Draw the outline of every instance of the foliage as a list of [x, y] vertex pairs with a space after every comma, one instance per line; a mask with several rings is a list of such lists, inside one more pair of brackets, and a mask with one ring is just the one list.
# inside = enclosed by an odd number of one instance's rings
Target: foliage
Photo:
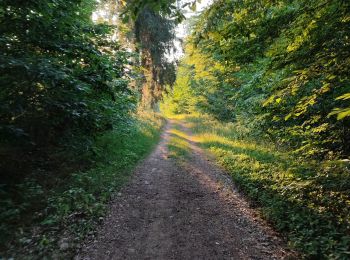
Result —
[[[182, 11], [178, 6], [176, 0], [170, 0], [172, 1], [166, 0], [136, 0], [128, 1], [122, 0], [121, 3], [125, 8], [123, 15], [125, 20], [128, 20], [130, 16], [135, 20], [137, 20], [139, 15], [142, 15], [143, 10], [150, 9], [157, 13], [161, 14], [163, 16], [167, 16], [171, 18], [176, 20], [176, 22], [181, 22], [185, 17], [182, 12]], [[184, 7], [191, 3], [187, 3], [182, 7]], [[191, 4], [195, 6], [195, 1]]]
[[256, 1], [251, 0], [237, 1], [220, 0], [215, 2], [209, 9], [200, 16], [195, 24], [192, 36], [187, 39], [186, 56], [183, 61], [183, 66], [188, 66], [194, 75], [191, 84], [193, 98], [200, 100], [196, 107], [221, 119], [229, 121], [237, 121], [251, 129], [251, 135], [264, 136], [282, 146], [289, 146], [297, 153], [316, 158], [321, 156], [325, 158], [344, 157], [349, 156], [349, 106], [347, 96], [349, 92], [349, 21], [349, 1], [306, 1], [302, 0]]
[[193, 89], [191, 85], [193, 81], [192, 76], [189, 69], [184, 66], [180, 66], [177, 70], [177, 78], [172, 89], [170, 86], [168, 89], [168, 94], [163, 94], [163, 100], [160, 105], [160, 109], [165, 113], [169, 115], [174, 114], [180, 114], [193, 112], [197, 101], [194, 97], [194, 94], [192, 93]]
[[128, 82], [138, 73], [131, 60], [136, 54], [125, 51], [115, 39], [115, 27], [104, 24], [93, 24], [91, 18], [92, 13], [95, 8], [95, 0], [39, 0], [21, 1], [3, 0], [0, 5], [0, 103], [0, 170], [1, 174], [0, 191], [1, 196], [0, 203], [0, 255], [6, 251], [10, 257], [13, 253], [56, 257], [52, 249], [57, 248], [57, 241], [64, 231], [77, 232], [76, 242], [91, 229], [104, 210], [104, 206], [113, 191], [121, 185], [132, 167], [149, 149], [156, 139], [159, 128], [160, 118], [138, 121], [133, 115], [137, 108], [138, 94]]
[[216, 156], [218, 162], [227, 169], [235, 182], [245, 194], [256, 202], [261, 209], [263, 216], [273, 224], [278, 230], [283, 232], [287, 235], [290, 245], [300, 250], [304, 257], [311, 259], [348, 259], [350, 252], [349, 220], [350, 208], [349, 200], [350, 194], [350, 177], [349, 162], [345, 160], [326, 161], [322, 162], [301, 160], [285, 152], [279, 151], [270, 143], [257, 142], [242, 135], [240, 126], [236, 123], [222, 123], [207, 115], [188, 115], [185, 120], [194, 134], [193, 139]]
[[[135, 164], [148, 153], [158, 140], [161, 127], [163, 123], [161, 117], [155, 114], [140, 112], [133, 120], [128, 132], [121, 133], [117, 130], [111, 130], [99, 137], [93, 147], [95, 153], [93, 165], [88, 169], [70, 174], [67, 178], [62, 180], [60, 176], [50, 176], [50, 182], [55, 180], [56, 184], [47, 189], [47, 183], [39, 182], [34, 179], [28, 179], [17, 185], [16, 189], [22, 196], [15, 201], [11, 201], [12, 195], [1, 189], [2, 194], [0, 202], [2, 210], [0, 215], [1, 227], [1, 256], [16, 257], [34, 257], [38, 258], [58, 256], [66, 258], [71, 258], [75, 248], [87, 234], [93, 232], [95, 227], [105, 214], [106, 204], [114, 193], [127, 181]], [[62, 240], [69, 244], [69, 248], [59, 248]]]
[[140, 49], [141, 57], [141, 64], [143, 71], [144, 79], [142, 89], [142, 97], [141, 106], [154, 108], [157, 102], [161, 99], [164, 88], [166, 84], [173, 85], [175, 74], [175, 65], [167, 60], [165, 56], [173, 47], [175, 35], [174, 31], [175, 23], [170, 19], [151, 9], [146, 6], [137, 17], [135, 24], [135, 38]]
[[261, 207], [264, 215], [279, 230], [285, 232], [292, 246], [300, 250], [305, 258], [324, 259], [347, 259], [350, 253], [349, 244], [349, 159], [350, 128], [349, 107], [350, 8], [349, 1], [324, 0], [320, 1], [290, 0], [244, 0], [240, 1], [218, 0], [194, 21], [191, 35], [185, 41], [185, 57], [181, 60], [174, 88], [167, 95], [161, 108], [167, 115], [183, 113], [188, 114], [194, 112], [211, 116], [189, 116], [188, 121], [196, 135], [197, 141], [217, 156], [217, 161], [226, 168], [243, 191]]
[[45, 160], [54, 147], [71, 146], [72, 139], [79, 138], [83, 141], [77, 152], [82, 153], [90, 148], [94, 137], [108, 129], [121, 127], [128, 119], [129, 113], [136, 106], [132, 91], [128, 87], [124, 66], [127, 62], [128, 54], [120, 50], [117, 43], [112, 41], [108, 37], [109, 27], [102, 25], [93, 25], [90, 21], [90, 16], [93, 6], [92, 1], [54, 1], [3, 1], [1, 8], [1, 22], [0, 29], [1, 33], [0, 46], [2, 50], [0, 58], [0, 80], [2, 87], [0, 94], [0, 118], [1, 156], [6, 159], [1, 162], [1, 170], [4, 175], [5, 182], [22, 178], [25, 173], [18, 171], [18, 165], [8, 165], [8, 161], [15, 160], [11, 155], [22, 157], [23, 169], [28, 167], [27, 158], [32, 158], [34, 153]]

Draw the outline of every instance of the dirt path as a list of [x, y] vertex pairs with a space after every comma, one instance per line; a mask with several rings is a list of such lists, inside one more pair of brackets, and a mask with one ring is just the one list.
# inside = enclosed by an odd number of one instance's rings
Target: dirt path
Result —
[[249, 208], [248, 204], [236, 190], [229, 177], [210, 161], [192, 141], [188, 140], [191, 150], [189, 158], [184, 162], [179, 163], [175, 158], [170, 158], [167, 146], [171, 135], [170, 131], [175, 122], [170, 121], [164, 132], [160, 143], [154, 151], [136, 170], [132, 180], [118, 195], [112, 202], [110, 211], [95, 237], [91, 237], [77, 254], [76, 259], [243, 259], [276, 259], [291, 258], [290, 254], [283, 248], [283, 244], [276, 234]]

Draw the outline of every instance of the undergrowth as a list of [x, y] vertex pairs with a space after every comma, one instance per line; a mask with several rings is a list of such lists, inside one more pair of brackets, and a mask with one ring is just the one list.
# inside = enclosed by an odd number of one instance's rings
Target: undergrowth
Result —
[[241, 133], [240, 127], [232, 123], [221, 123], [208, 116], [195, 115], [184, 117], [188, 127], [193, 131], [195, 140], [202, 146], [215, 155], [219, 164], [225, 167], [241, 190], [260, 207], [264, 217], [273, 224], [276, 229], [282, 232], [287, 236], [290, 246], [296, 248], [306, 259], [350, 259], [350, 253], [350, 166], [347, 160], [329, 161], [313, 161], [298, 157], [285, 151], [277, 150], [274, 145], [257, 140], [253, 140]]
[[63, 258], [71, 258], [76, 247], [86, 235], [94, 231], [96, 225], [102, 220], [106, 210], [106, 206], [111, 197], [128, 179], [136, 163], [145, 156], [158, 141], [160, 130], [163, 124], [162, 117], [149, 113], [139, 113], [130, 126], [129, 131], [112, 131], [108, 132], [96, 140], [93, 153], [93, 163], [86, 169], [56, 177], [54, 183], [43, 185], [43, 180], [38, 180], [34, 178], [25, 180], [22, 184], [17, 185], [21, 198], [14, 199], [5, 189], [1, 189], [1, 209], [0, 220], [1, 246], [0, 257], [12, 257], [20, 259]]

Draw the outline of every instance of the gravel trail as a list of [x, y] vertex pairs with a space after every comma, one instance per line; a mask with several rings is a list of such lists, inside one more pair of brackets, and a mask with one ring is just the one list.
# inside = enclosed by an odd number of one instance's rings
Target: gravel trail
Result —
[[[75, 259], [196, 259], [294, 259], [293, 254], [287, 250], [279, 235], [270, 228], [237, 190], [229, 177], [191, 140], [189, 130], [181, 123], [170, 120], [165, 128], [160, 142], [154, 151], [137, 167], [131, 180], [112, 201], [110, 209], [103, 223], [98, 230], [96, 235], [87, 239], [85, 243], [77, 254]], [[186, 160], [170, 157], [167, 145], [172, 134], [171, 130], [175, 124], [180, 124], [183, 131], [187, 133], [188, 138], [180, 137], [187, 141], [191, 152]]]

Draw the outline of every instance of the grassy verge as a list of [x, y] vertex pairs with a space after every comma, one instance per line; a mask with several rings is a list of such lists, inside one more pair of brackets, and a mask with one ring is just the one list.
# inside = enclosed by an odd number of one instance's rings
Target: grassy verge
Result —
[[188, 138], [181, 129], [181, 126], [176, 122], [175, 121], [172, 129], [170, 129], [170, 137], [168, 145], [169, 152], [169, 156], [175, 158], [179, 160], [182, 160], [188, 157], [190, 148], [188, 140], [185, 140]]
[[194, 116], [188, 116], [184, 119], [193, 132], [195, 140], [203, 147], [215, 155], [219, 164], [225, 167], [242, 191], [260, 207], [264, 217], [274, 225], [276, 229], [284, 233], [288, 238], [290, 245], [300, 251], [306, 259], [350, 259], [350, 171], [348, 162], [342, 161], [307, 161], [301, 158], [296, 158], [287, 152], [278, 151], [274, 145], [244, 138], [239, 129], [232, 123], [221, 123], [207, 116]]
[[[64, 179], [60, 178], [56, 185], [52, 184], [51, 190], [46, 190], [33, 180], [26, 180], [22, 187], [18, 187], [24, 194], [25, 201], [16, 204], [9, 200], [7, 207], [1, 210], [1, 231], [6, 240], [1, 248], [0, 257], [12, 257], [20, 259], [40, 259], [45, 257], [62, 259], [71, 258], [75, 248], [87, 234], [93, 232], [97, 224], [102, 220], [106, 210], [106, 206], [112, 195], [125, 184], [137, 162], [145, 156], [159, 140], [159, 136], [163, 121], [161, 117], [154, 114], [140, 113], [137, 120], [130, 127], [130, 131], [122, 135], [117, 131], [111, 131], [100, 137], [94, 146], [95, 160], [91, 168], [70, 174]], [[6, 202], [6, 194], [1, 194], [5, 197], [0, 201], [4, 206]], [[26, 209], [27, 217], [20, 213]], [[40, 204], [41, 207], [33, 207], [34, 204]], [[4, 234], [10, 234], [5, 237]]]

